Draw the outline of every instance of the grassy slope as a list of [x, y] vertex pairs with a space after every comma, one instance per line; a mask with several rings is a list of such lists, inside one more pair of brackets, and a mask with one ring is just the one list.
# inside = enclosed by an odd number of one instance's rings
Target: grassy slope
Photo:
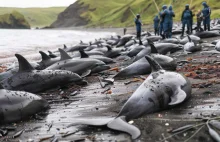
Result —
[[59, 13], [65, 10], [65, 7], [61, 7], [43, 8], [8, 8], [0, 7], [0, 15], [1, 15], [5, 14], [10, 13], [15, 10], [16, 11], [17, 11], [24, 15], [28, 22], [30, 23], [31, 27], [41, 27], [48, 26], [56, 20]]
[[30, 28], [30, 26], [28, 22], [26, 20], [24, 16], [20, 13], [16, 11], [12, 11], [11, 13], [7, 13], [7, 14], [0, 15], [0, 21], [1, 21], [8, 24], [12, 24], [12, 21], [10, 19], [10, 15], [12, 15], [20, 24], [21, 25], [26, 26], [24, 27]]
[[[101, 0], [78, 0], [85, 5], [89, 5], [90, 10], [85, 12], [80, 15], [90, 20], [90, 22], [88, 26], [106, 26], [106, 27], [110, 26], [117, 27], [128, 26], [132, 26], [133, 24], [134, 17], [129, 8], [130, 7], [135, 14], [139, 12], [142, 16], [142, 19], [143, 23], [147, 24], [152, 23], [153, 18], [158, 12], [153, 1], [154, 0], [107, 0], [109, 1]], [[176, 14], [175, 20], [178, 21], [180, 20], [180, 17], [185, 7], [185, 4], [190, 4], [190, 0], [155, 0], [158, 5], [160, 9], [164, 3], [168, 5], [172, 2], [173, 7]], [[212, 9], [212, 18], [220, 17], [220, 8], [219, 10], [220, 5], [219, 0], [211, 0], [209, 4]], [[202, 9], [203, 8], [201, 4], [204, 0], [193, 0], [192, 7], [196, 13], [198, 9]]]

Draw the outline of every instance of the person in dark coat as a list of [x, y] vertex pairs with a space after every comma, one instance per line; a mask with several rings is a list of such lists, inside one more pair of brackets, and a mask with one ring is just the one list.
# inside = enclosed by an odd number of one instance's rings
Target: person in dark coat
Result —
[[163, 16], [162, 18], [163, 9], [160, 13], [159, 11], [159, 18], [160, 16], [159, 20], [160, 18], [159, 27], [159, 32], [160, 36], [164, 37], [163, 23]]
[[154, 21], [154, 27], [155, 35], [159, 35], [159, 24], [160, 20], [158, 16], [159, 15], [156, 15], [153, 21]]
[[186, 24], [187, 26], [187, 34], [189, 34], [190, 28], [191, 30], [190, 25], [190, 21], [192, 18], [192, 12], [189, 8], [189, 4], [186, 4], [185, 9], [182, 14], [181, 18], [182, 24], [182, 37], [184, 35], [185, 29]]
[[172, 38], [172, 34], [173, 24], [173, 17], [175, 17], [175, 14], [171, 5], [169, 7], [170, 14], [170, 18], [169, 31], [169, 38]]
[[211, 12], [211, 10], [209, 6], [208, 6], [206, 2], [203, 2], [202, 4], [204, 7], [202, 11], [203, 15], [203, 21], [204, 29], [206, 32], [207, 28], [209, 32], [210, 30], [210, 22], [211, 18], [210, 20]]
[[169, 38], [169, 30], [170, 32], [169, 28], [171, 24], [171, 20], [170, 16], [171, 18], [170, 12], [167, 8], [167, 7], [165, 4], [163, 7], [163, 11], [162, 15], [163, 19], [163, 26], [164, 34], [165, 38]]
[[142, 28], [142, 23], [140, 19], [140, 14], [137, 14], [135, 20], [136, 29], [137, 35], [137, 39], [139, 39], [140, 41]]

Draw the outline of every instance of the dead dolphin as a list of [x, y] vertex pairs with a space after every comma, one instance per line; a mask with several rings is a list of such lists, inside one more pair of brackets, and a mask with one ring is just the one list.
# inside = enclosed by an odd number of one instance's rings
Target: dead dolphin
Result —
[[145, 56], [150, 54], [151, 53], [151, 49], [150, 46], [145, 47], [143, 50], [142, 50], [135, 56], [134, 61], [136, 61], [144, 57]]
[[116, 118], [108, 118], [100, 120], [101, 119], [80, 119], [78, 120], [74, 119], [74, 123], [68, 126], [68, 127], [79, 124], [83, 124], [97, 126], [107, 125], [108, 128], [115, 130], [122, 131], [128, 133], [132, 136], [132, 139], [137, 139], [141, 135], [141, 131], [136, 127], [132, 125], [127, 123], [129, 121], [140, 117], [147, 114], [156, 112], [171, 108], [183, 102], [188, 99], [191, 95], [192, 87], [191, 89], [191, 84], [188, 79], [179, 73], [166, 71], [152, 58], [149, 56], [144, 57], [149, 62], [152, 69], [152, 73], [148, 77], [131, 96], [124, 105], [119, 113]]
[[215, 47], [216, 50], [219, 51], [220, 51], [220, 41], [218, 41]]
[[207, 38], [220, 36], [219, 31], [203, 31], [201, 32], [197, 32], [195, 35], [201, 38]]
[[123, 50], [117, 48], [113, 48], [108, 46], [107, 45], [108, 51], [103, 55], [110, 58], [114, 58], [120, 56], [121, 55], [121, 51]]
[[[82, 58], [77, 59], [75, 58], [71, 59], [71, 58], [66, 52], [61, 49], [58, 50], [63, 54], [66, 54], [66, 56], [69, 56], [69, 59], [61, 61], [58, 62], [46, 68], [45, 70], [67, 70], [78, 74], [84, 77], [90, 74], [94, 68], [95, 69], [97, 67], [101, 68], [101, 67], [98, 66], [105, 66], [107, 65], [103, 62], [99, 60], [90, 58]], [[103, 69], [107, 69], [105, 68], [103, 68]]]
[[[197, 36], [193, 35], [189, 35], [189, 36], [193, 42], [197, 43], [201, 41], [201, 38]], [[181, 40], [180, 39], [180, 44], [185, 45], [188, 41], [189, 43], [189, 39], [188, 36], [186, 37]]]
[[53, 53], [54, 52], [49, 51], [48, 52], [50, 57], [52, 58], [56, 58], [58, 56]]
[[[17, 64], [9, 68], [8, 69], [7, 71], [0, 73], [0, 82], [4, 80], [5, 79], [6, 79], [12, 76], [17, 73], [19, 69], [19, 65]], [[30, 63], [33, 68], [35, 69], [39, 69], [40, 67], [41, 66], [37, 63], [34, 62]]]
[[119, 42], [116, 47], [124, 46], [129, 40], [130, 42], [130, 38], [131, 40], [134, 36], [129, 34], [127, 35], [122, 36]]
[[79, 51], [81, 55], [81, 58], [90, 58], [99, 60], [107, 64], [114, 63], [113, 59], [107, 57], [101, 56], [89, 56], [86, 52], [85, 54], [84, 50], [81, 50]]
[[133, 45], [133, 48], [126, 54], [130, 57], [133, 57], [137, 55], [138, 53], [144, 49], [145, 49], [145, 47], [142, 42], [143, 41], [139, 40], [139, 44]]
[[182, 46], [176, 44], [170, 43], [155, 43], [155, 44], [150, 40], [148, 40], [149, 45], [150, 44], [154, 44], [158, 52], [159, 53], [165, 55], [170, 52], [170, 53], [174, 53], [175, 52], [183, 49]]
[[40, 62], [39, 63], [40, 66], [39, 69], [44, 69], [49, 66], [61, 60], [60, 59], [59, 57], [53, 58], [52, 58], [48, 55], [42, 51], [39, 51], [40, 55], [41, 53], [42, 61]]
[[[123, 69], [117, 74], [113, 77], [116, 79], [125, 78], [137, 75], [142, 75], [149, 74], [151, 73], [151, 69], [150, 65], [144, 56], [143, 58], [142, 58], [135, 62]], [[152, 58], [158, 62], [159, 62], [159, 64], [167, 70], [176, 70], [177, 65], [176, 61], [172, 58], [168, 56], [159, 54], [158, 53], [154, 45], [152, 44], [150, 44], [151, 48], [151, 54]]]
[[189, 42], [187, 42], [184, 46], [184, 51], [190, 52], [194, 52], [199, 51], [203, 48], [199, 45], [198, 45], [192, 41], [191, 37], [188, 35], [187, 35]]
[[3, 89], [3, 88], [0, 84], [0, 124], [3, 123], [10, 123], [20, 121], [25, 119], [45, 109], [49, 106], [46, 100], [39, 96], [31, 93], [20, 91], [11, 91]]
[[14, 75], [2, 81], [1, 83], [4, 88], [8, 90], [25, 91], [34, 93], [39, 92], [59, 86], [62, 86], [66, 84], [74, 82], [78, 83], [82, 83], [82, 79], [79, 75], [69, 71], [53, 70], [35, 70], [24, 57], [18, 54], [15, 54], [18, 60], [19, 64], [19, 71]]
[[90, 44], [86, 44], [81, 42], [81, 43], [78, 44], [72, 47], [66, 48], [65, 51], [68, 52], [78, 51], [82, 49], [86, 49], [89, 45]]

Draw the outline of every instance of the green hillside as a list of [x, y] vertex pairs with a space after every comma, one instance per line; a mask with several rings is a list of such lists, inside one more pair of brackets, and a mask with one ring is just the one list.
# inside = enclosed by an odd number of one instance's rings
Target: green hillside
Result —
[[26, 20], [22, 14], [16, 11], [11, 12], [13, 13], [9, 13], [1, 15], [0, 16], [0, 28], [6, 28], [13, 29], [15, 28], [18, 29], [16, 28], [21, 29], [30, 29], [30, 25], [29, 24]]
[[[88, 20], [89, 22], [88, 26], [101, 26], [106, 27], [110, 26], [117, 27], [128, 26], [132, 26], [133, 24], [134, 16], [131, 11], [132, 10], [135, 14], [139, 12], [142, 16], [142, 20], [144, 24], [148, 24], [152, 23], [153, 18], [158, 12], [154, 3], [153, 0], [79, 0], [79, 6], [84, 7], [89, 6], [88, 10], [81, 13], [81, 17], [82, 17]], [[172, 3], [174, 10], [176, 14], [175, 21], [180, 21], [180, 17], [185, 7], [185, 4], [190, 4], [191, 0], [155, 0], [158, 5], [159, 8], [161, 8], [163, 4], [169, 5]], [[220, 4], [219, 0], [210, 0], [209, 5], [212, 9], [212, 18], [220, 17]], [[196, 13], [199, 9], [203, 8], [201, 4], [204, 0], [192, 0], [192, 4], [191, 7]]]
[[17, 11], [25, 16], [25, 18], [29, 23], [31, 26], [32, 27], [41, 27], [48, 26], [56, 20], [59, 13], [65, 10], [65, 7], [60, 7], [42, 8], [16, 8], [0, 7], [0, 15], [11, 13], [13, 11]]

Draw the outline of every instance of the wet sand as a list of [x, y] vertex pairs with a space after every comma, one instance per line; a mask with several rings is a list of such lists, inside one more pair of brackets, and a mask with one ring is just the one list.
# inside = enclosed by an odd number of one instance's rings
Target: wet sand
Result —
[[[0, 138], [0, 141], [11, 141], [9, 142], [20, 141], [24, 142], [31, 141], [43, 141], [48, 142], [57, 138], [60, 142], [79, 141], [122, 141], [127, 142], [131, 141], [130, 136], [124, 133], [111, 130], [105, 127], [77, 126], [66, 128], [69, 124], [73, 123], [76, 118], [102, 118], [115, 117], [118, 113], [125, 102], [143, 81], [135, 82], [126, 85], [123, 83], [134, 80], [132, 78], [116, 81], [115, 81], [113, 85], [109, 85], [104, 88], [101, 87], [99, 82], [98, 77], [106, 77], [111, 78], [117, 71], [105, 71], [105, 72], [84, 78], [90, 83], [86, 86], [79, 86], [72, 84], [64, 88], [58, 88], [41, 93], [40, 95], [47, 99], [50, 104], [51, 108], [26, 121], [5, 125], [1, 125], [1, 127], [8, 126], [15, 126], [16, 130], [9, 132], [8, 137], [4, 137]], [[161, 141], [166, 142], [163, 139], [172, 135], [169, 131], [182, 126], [190, 124], [197, 124], [204, 123], [204, 119], [220, 116], [220, 101], [219, 97], [220, 79], [218, 66], [220, 62], [220, 58], [215, 55], [211, 56], [207, 55], [202, 55], [198, 52], [193, 54], [177, 56], [177, 61], [188, 61], [188, 63], [179, 63], [177, 71], [182, 73], [189, 77], [193, 87], [192, 97], [186, 102], [172, 109], [144, 116], [138, 119], [135, 119], [133, 125], [137, 126], [141, 130], [142, 134], [139, 140], [145, 142], [157, 142]], [[188, 140], [190, 142], [213, 142], [208, 133], [208, 129], [204, 127], [194, 137]], [[197, 129], [181, 133], [166, 140], [169, 142], [180, 142], [186, 140], [196, 132]], [[25, 131], [18, 137], [12, 140], [11, 136], [21, 130]], [[110, 66], [116, 67], [127, 64], [119, 62]], [[170, 55], [175, 57], [181, 52]], [[73, 133], [68, 136], [63, 136], [68, 133]], [[213, 38], [203, 40], [212, 41]], [[79, 93], [75, 94], [70, 94], [76, 91]], [[208, 50], [212, 50], [214, 48], [208, 48]], [[109, 91], [104, 91], [110, 87]]]

